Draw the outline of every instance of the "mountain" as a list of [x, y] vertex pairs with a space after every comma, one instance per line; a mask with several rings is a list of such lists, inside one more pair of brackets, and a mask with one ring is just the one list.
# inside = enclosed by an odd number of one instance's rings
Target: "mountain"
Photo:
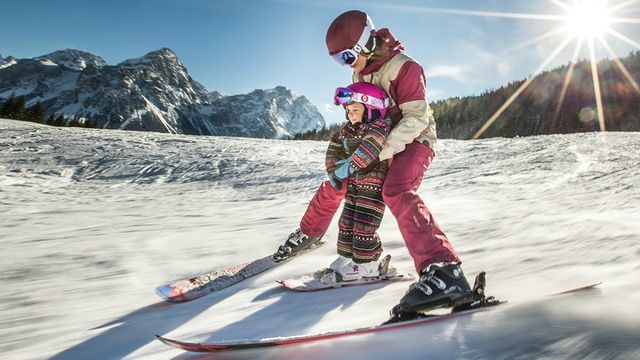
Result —
[[101, 68], [108, 65], [102, 58], [87, 52], [71, 49], [66, 50], [62, 50], [38, 57], [36, 60], [41, 60], [45, 61], [48, 60], [52, 63], [59, 66], [64, 66], [73, 70], [82, 70], [89, 66], [93, 66], [97, 68]]
[[266, 137], [259, 134], [273, 134], [267, 137], [283, 137], [291, 134], [295, 134], [319, 128], [325, 125], [318, 117], [318, 110], [304, 97], [295, 97], [290, 90], [280, 86], [269, 90], [255, 90], [249, 94], [224, 97], [215, 103], [213, 121], [216, 125], [216, 130], [226, 133], [232, 133], [247, 137]]
[[245, 95], [224, 96], [216, 91], [209, 92], [205, 87], [193, 80], [176, 54], [167, 47], [138, 58], [126, 60], [114, 66], [110, 66], [101, 58], [84, 51], [67, 49], [30, 59], [0, 58], [0, 98], [8, 98], [13, 95], [24, 96], [27, 106], [41, 104], [46, 114], [63, 114], [67, 117], [78, 117], [95, 121], [99, 127], [105, 128], [190, 134], [235, 136], [267, 138], [281, 138], [324, 126], [324, 119], [317, 109], [303, 96], [297, 96], [282, 86], [267, 90], [257, 90]]
[[7, 58], [3, 58], [0, 54], [0, 69], [14, 65], [17, 61], [16, 59], [10, 56]]

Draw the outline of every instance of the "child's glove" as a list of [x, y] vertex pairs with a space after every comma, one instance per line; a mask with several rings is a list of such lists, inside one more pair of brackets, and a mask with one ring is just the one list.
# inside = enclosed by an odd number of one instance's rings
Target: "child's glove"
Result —
[[328, 172], [328, 177], [331, 184], [334, 189], [338, 190], [342, 190], [342, 180], [338, 179], [334, 174], [333, 172]]
[[336, 162], [338, 166], [333, 172], [328, 172], [329, 180], [334, 188], [338, 190], [342, 190], [342, 182], [347, 178], [353, 174], [355, 170], [350, 164], [349, 159], [344, 159]]

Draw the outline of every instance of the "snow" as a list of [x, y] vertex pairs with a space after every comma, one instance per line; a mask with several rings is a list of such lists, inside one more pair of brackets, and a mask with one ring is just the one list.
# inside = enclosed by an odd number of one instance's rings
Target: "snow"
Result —
[[66, 49], [53, 52], [36, 58], [45, 61], [47, 61], [56, 66], [61, 65], [74, 70], [80, 71], [84, 69], [89, 65], [99, 68], [106, 66], [106, 62], [100, 57], [81, 50], [71, 49]]
[[17, 61], [13, 58], [2, 59], [0, 56], [0, 69], [7, 68], [13, 65], [17, 64]]
[[[276, 337], [371, 326], [386, 320], [387, 313], [410, 285], [406, 282], [346, 288], [314, 293], [294, 293], [277, 286], [274, 279], [300, 276], [328, 265], [335, 256], [336, 218], [329, 230], [327, 245], [277, 268], [194, 302], [174, 305], [161, 302], [152, 290], [163, 281], [268, 255], [294, 230], [314, 191], [324, 177], [323, 160], [326, 143], [176, 135], [130, 131], [59, 128], [0, 119], [0, 277], [5, 292], [0, 299], [0, 351], [5, 359], [189, 359], [202, 357], [168, 347], [153, 339], [154, 333], [191, 342]], [[488, 292], [511, 303], [486, 312], [426, 326], [301, 345], [219, 354], [216, 359], [276, 358], [291, 359], [385, 359], [463, 358], [508, 359], [556, 358], [623, 359], [640, 358], [640, 262], [640, 190], [640, 133], [594, 133], [467, 141], [443, 140], [419, 192], [446, 231], [464, 261], [463, 267], [469, 278], [481, 270], [487, 271]], [[415, 272], [393, 216], [387, 211], [380, 232], [386, 250], [401, 271]], [[569, 296], [545, 297], [552, 292], [603, 280], [599, 289]]]

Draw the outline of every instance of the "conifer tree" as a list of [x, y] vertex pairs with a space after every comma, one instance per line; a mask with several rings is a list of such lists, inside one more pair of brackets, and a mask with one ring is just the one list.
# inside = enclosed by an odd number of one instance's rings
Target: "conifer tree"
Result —
[[43, 106], [39, 103], [39, 102], [27, 109], [26, 113], [26, 117], [25, 120], [38, 123], [44, 123], [45, 121], [45, 115]]
[[54, 124], [54, 126], [59, 126], [61, 127], [66, 125], [66, 121], [63, 113], [62, 113], [55, 119]]

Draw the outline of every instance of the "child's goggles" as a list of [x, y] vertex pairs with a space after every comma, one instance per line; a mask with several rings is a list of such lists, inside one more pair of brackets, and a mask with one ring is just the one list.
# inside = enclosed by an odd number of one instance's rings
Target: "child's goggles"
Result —
[[383, 109], [387, 108], [389, 104], [389, 100], [387, 99], [382, 100], [368, 95], [355, 92], [347, 88], [340, 87], [336, 89], [334, 96], [334, 105], [340, 105], [345, 106], [355, 102], [366, 104], [379, 109]]

